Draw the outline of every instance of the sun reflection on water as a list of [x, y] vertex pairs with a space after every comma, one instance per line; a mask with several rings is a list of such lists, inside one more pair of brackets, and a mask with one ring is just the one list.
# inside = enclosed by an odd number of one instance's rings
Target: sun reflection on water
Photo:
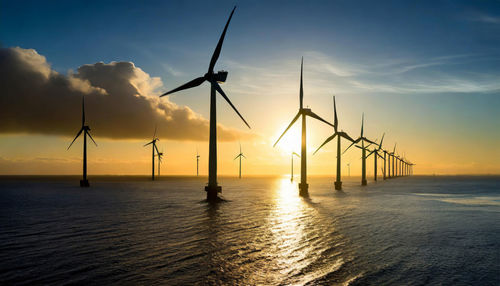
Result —
[[274, 200], [275, 202], [274, 208], [269, 219], [271, 234], [272, 232], [276, 262], [280, 272], [288, 276], [296, 274], [303, 268], [309, 264], [313, 255], [311, 252], [315, 246], [309, 242], [315, 239], [308, 229], [311, 226], [314, 209], [305, 202], [298, 194], [298, 188], [296, 183], [292, 183], [287, 177], [277, 180]]

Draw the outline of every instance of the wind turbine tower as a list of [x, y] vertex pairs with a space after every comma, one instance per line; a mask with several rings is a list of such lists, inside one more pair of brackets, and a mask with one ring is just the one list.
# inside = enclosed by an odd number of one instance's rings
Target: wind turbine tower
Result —
[[352, 142], [354, 142], [354, 140], [346, 133], [342, 131], [338, 131], [338, 119], [337, 115], [336, 108], [335, 96], [333, 96], [334, 116], [334, 133], [324, 141], [324, 143], [320, 146], [317, 149], [314, 153], [315, 154], [326, 144], [332, 140], [337, 136], [337, 155], [336, 159], [337, 159], [336, 181], [334, 182], [335, 190], [341, 190], [342, 188], [341, 175], [341, 137], [342, 137]]
[[306, 139], [306, 117], [309, 116], [316, 119], [321, 121], [333, 127], [333, 125], [312, 112], [311, 108], [304, 108], [303, 105], [303, 59], [302, 57], [301, 66], [300, 84], [299, 97], [299, 110], [298, 112], [289, 125], [278, 139], [273, 146], [274, 147], [297, 120], [300, 116], [302, 120], [301, 155], [301, 181], [299, 184], [299, 194], [302, 196], [308, 196], [307, 171], [307, 162]]
[[152, 178], [153, 182], [155, 179], [155, 175], [154, 171], [155, 165], [155, 150], [158, 155], [160, 153], [156, 145], [156, 142], [160, 140], [156, 137], [156, 128], [155, 126], [155, 131], [153, 136], [152, 141], [144, 145], [144, 147], [148, 146], [148, 145], [152, 144]]
[[207, 73], [203, 76], [195, 79], [183, 85], [161, 95], [160, 97], [174, 93], [183, 90], [195, 87], [200, 85], [207, 80], [211, 84], [210, 95], [210, 121], [209, 152], [209, 179], [208, 184], [205, 188], [207, 195], [207, 200], [214, 202], [219, 200], [218, 193], [222, 192], [221, 186], [218, 186], [217, 177], [217, 132], [216, 109], [216, 92], [218, 92], [228, 103], [248, 127], [249, 129], [250, 126], [231, 102], [222, 89], [219, 84], [226, 81], [228, 73], [227, 71], [220, 71], [214, 74], [214, 68], [220, 54], [227, 29], [236, 7], [234, 7], [227, 21], [211, 59], [210, 62]]
[[233, 159], [235, 160], [239, 158], [239, 179], [241, 179], [241, 162], [242, 158], [243, 158], [247, 159], [246, 158], [242, 152], [241, 147], [241, 143], [240, 145], [240, 150], [239, 154]]
[[69, 150], [72, 145], [75, 141], [82, 133], [82, 131], [84, 135], [83, 138], [83, 177], [81, 181], [80, 179], [80, 186], [83, 187], [89, 187], [89, 183], [87, 177], [87, 134], [96, 146], [97, 146], [96, 142], [95, 142], [90, 133], [90, 127], [86, 125], [85, 124], [85, 109], [84, 98], [82, 98], [82, 124], [81, 128], [74, 139], [71, 143], [67, 149]]

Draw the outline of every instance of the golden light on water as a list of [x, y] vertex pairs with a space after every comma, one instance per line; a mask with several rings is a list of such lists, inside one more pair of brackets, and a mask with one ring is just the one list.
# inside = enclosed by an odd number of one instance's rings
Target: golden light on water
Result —
[[270, 219], [271, 232], [273, 237], [277, 260], [276, 261], [281, 273], [287, 275], [293, 275], [296, 269], [301, 269], [308, 264], [310, 259], [314, 257], [312, 245], [307, 246], [304, 241], [310, 240], [308, 227], [314, 215], [314, 209], [308, 206], [306, 202], [298, 194], [297, 183], [291, 182], [289, 178], [285, 176], [276, 182], [275, 203]]

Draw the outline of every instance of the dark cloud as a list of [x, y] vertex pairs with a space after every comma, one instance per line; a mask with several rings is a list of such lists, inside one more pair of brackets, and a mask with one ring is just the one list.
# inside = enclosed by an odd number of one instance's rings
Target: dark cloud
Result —
[[[75, 136], [81, 119], [81, 98], [85, 96], [87, 118], [93, 134], [97, 137], [104, 137], [118, 139], [142, 139], [151, 137], [155, 124], [157, 124], [160, 138], [176, 140], [208, 140], [208, 130], [209, 122], [186, 106], [179, 106], [165, 98], [159, 99], [156, 91], [162, 84], [160, 78], [153, 78], [130, 62], [99, 63], [81, 66], [75, 73], [63, 75], [53, 71], [44, 56], [38, 54], [34, 49], [0, 48], [0, 133], [30, 133]], [[228, 141], [249, 137], [248, 133], [242, 132], [218, 125], [218, 139]]]

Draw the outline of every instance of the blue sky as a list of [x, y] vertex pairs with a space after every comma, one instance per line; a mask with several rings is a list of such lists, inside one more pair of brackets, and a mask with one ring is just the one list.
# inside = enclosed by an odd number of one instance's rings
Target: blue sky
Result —
[[[229, 70], [229, 78], [224, 87], [236, 105], [259, 133], [273, 138], [290, 119], [297, 107], [298, 77], [300, 57], [305, 56], [305, 102], [327, 118], [331, 118], [331, 94], [336, 93], [344, 110], [344, 128], [358, 133], [361, 112], [366, 112], [374, 137], [388, 130], [412, 147], [419, 138], [435, 138], [431, 146], [442, 148], [463, 140], [470, 143], [457, 144], [457, 148], [468, 148], [479, 142], [481, 148], [493, 148], [499, 154], [500, 135], [489, 133], [500, 125], [500, 118], [496, 113], [500, 104], [500, 1], [49, 1], [2, 1], [0, 12], [0, 40], [4, 47], [32, 48], [45, 57], [55, 70], [63, 73], [94, 62], [131, 61], [151, 76], [161, 78], [163, 85], [157, 92], [165, 91], [204, 73], [220, 33], [233, 5], [238, 5], [231, 23], [217, 68]], [[189, 107], [208, 118], [208, 90], [206, 86], [173, 96], [172, 101]], [[222, 104], [221, 122], [230, 127], [243, 128], [238, 118]], [[272, 115], [272, 124], [260, 118], [263, 112]], [[274, 110], [277, 105], [283, 107], [278, 111]]]

